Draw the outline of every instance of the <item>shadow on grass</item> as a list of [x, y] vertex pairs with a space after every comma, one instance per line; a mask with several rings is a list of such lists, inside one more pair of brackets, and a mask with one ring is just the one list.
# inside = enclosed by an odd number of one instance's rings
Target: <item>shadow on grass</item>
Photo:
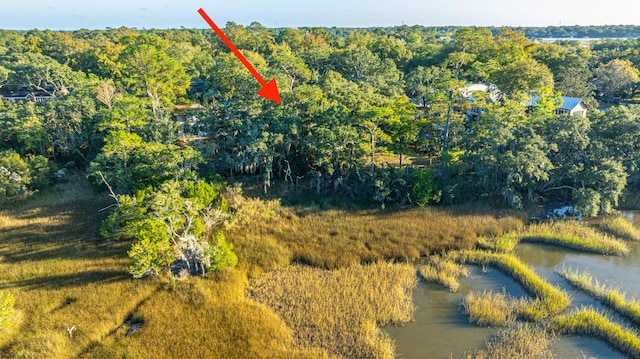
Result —
[[4, 243], [0, 244], [0, 256], [3, 257], [3, 261], [9, 263], [18, 263], [26, 261], [42, 261], [54, 259], [89, 259], [112, 258], [126, 258], [130, 243], [125, 241], [117, 242], [100, 239], [70, 238], [54, 240], [41, 234], [37, 234], [18, 230], [17, 234], [8, 236], [0, 234], [0, 238], [2, 238]]
[[[4, 225], [0, 225], [0, 257], [4, 262], [17, 264], [26, 261], [37, 261], [57, 259], [125, 258], [130, 243], [109, 241], [100, 237], [99, 232], [100, 224], [108, 211], [98, 212], [103, 205], [101, 197], [91, 194], [80, 181], [77, 187], [70, 186], [60, 199], [53, 198], [33, 208], [28, 207], [29, 201], [22, 206], [9, 210], [3, 211], [0, 215], [4, 215]], [[68, 194], [78, 190], [77, 198]]]
[[106, 271], [94, 270], [85, 272], [62, 275], [58, 275], [46, 277], [41, 277], [15, 281], [6, 283], [0, 284], [0, 289], [12, 288], [43, 289], [53, 289], [84, 286], [88, 284], [107, 284], [114, 283], [130, 279], [131, 277], [128, 273], [121, 271]]

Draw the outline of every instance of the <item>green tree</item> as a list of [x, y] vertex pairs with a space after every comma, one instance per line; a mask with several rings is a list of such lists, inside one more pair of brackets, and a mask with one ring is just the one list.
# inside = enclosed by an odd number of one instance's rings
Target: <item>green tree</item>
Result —
[[[220, 53], [216, 56], [217, 65], [212, 72], [211, 79], [214, 84], [214, 98], [221, 101], [226, 101], [238, 98], [241, 98], [246, 101], [255, 97], [255, 93], [259, 90], [259, 84], [233, 54], [227, 51]], [[268, 68], [266, 60], [262, 56], [257, 53], [243, 50], [243, 54], [247, 59], [256, 69], [261, 74], [265, 74]]]
[[390, 59], [400, 68], [404, 68], [413, 56], [410, 50], [407, 49], [403, 40], [394, 37], [386, 36], [381, 37], [377, 37], [371, 45], [371, 51], [382, 59]]
[[182, 66], [164, 51], [151, 44], [135, 43], [128, 46], [120, 55], [120, 60], [123, 65], [122, 74], [130, 89], [138, 95], [149, 97], [154, 117], [160, 117], [162, 109], [170, 109], [178, 97], [185, 95], [190, 84], [190, 80]]
[[477, 181], [484, 184], [490, 193], [502, 196], [512, 207], [521, 207], [525, 197], [531, 200], [549, 178], [553, 165], [546, 155], [549, 150], [549, 145], [536, 129], [536, 119], [526, 116], [523, 106], [514, 101], [507, 100], [504, 105], [494, 105], [479, 117], [469, 136], [469, 162], [474, 165], [474, 170]]
[[292, 52], [288, 45], [284, 44], [285, 45], [276, 45], [272, 46], [272, 54], [270, 58], [271, 67], [279, 69], [286, 77], [289, 84], [288, 88], [289, 92], [293, 93], [294, 84], [297, 82], [306, 82], [311, 79], [312, 73], [302, 59], [294, 54]]
[[594, 83], [604, 97], [613, 98], [617, 97], [624, 98], [629, 98], [634, 94], [635, 88], [640, 80], [640, 72], [630, 61], [626, 60], [614, 59], [605, 64], [601, 64], [593, 70], [594, 76]]
[[12, 150], [9, 150], [4, 152], [0, 152], [0, 197], [4, 199], [18, 198], [27, 194], [28, 187], [31, 182], [31, 172], [27, 162], [17, 153]]
[[124, 195], [117, 197], [117, 205], [115, 209], [103, 223], [101, 233], [108, 237], [133, 239], [133, 243], [128, 255], [132, 258], [131, 273], [137, 278], [148, 275], [157, 275], [169, 265], [175, 263], [179, 266], [181, 261], [192, 273], [204, 275], [207, 270], [219, 270], [238, 263], [231, 246], [220, 235], [216, 235], [210, 240], [203, 239], [215, 230], [216, 223], [203, 224], [201, 218], [214, 208], [224, 211], [219, 187], [213, 183], [169, 180], [163, 183], [156, 189], [149, 188], [136, 192], [135, 196]]
[[4, 65], [11, 71], [9, 81], [13, 84], [30, 87], [47, 93], [54, 96], [63, 96], [68, 94], [70, 88], [78, 87], [86, 81], [84, 74], [78, 72], [74, 72], [69, 66], [62, 64], [51, 58], [42, 54], [28, 52], [30, 53], [17, 53], [13, 54], [6, 60]]
[[544, 65], [531, 58], [524, 58], [513, 61], [494, 73], [492, 76], [492, 82], [496, 84], [500, 90], [508, 95], [515, 95], [521, 93], [540, 93], [547, 89], [553, 89], [554, 84], [553, 76], [550, 70]]
[[9, 77], [10, 73], [10, 71], [6, 68], [2, 66], [0, 66], [0, 89], [6, 83]]
[[134, 278], [140, 278], [147, 275], [159, 275], [162, 268], [173, 262], [171, 239], [171, 235], [164, 224], [160, 221], [155, 219], [148, 219], [139, 224], [136, 241], [132, 246], [128, 254], [134, 261], [130, 267], [130, 271]]
[[413, 185], [411, 189], [411, 199], [414, 204], [422, 207], [438, 201], [440, 196], [440, 192], [438, 189], [438, 184], [428, 168], [414, 172], [412, 175], [412, 179]]
[[93, 162], [89, 166], [89, 173], [97, 184], [101, 184], [103, 180], [100, 173], [104, 174], [105, 180], [119, 192], [121, 191], [126, 192], [132, 188], [134, 184], [131, 182], [130, 175], [131, 158], [138, 147], [142, 146], [144, 142], [139, 135], [120, 130], [111, 132], [104, 139], [105, 143], [101, 151]]
[[533, 58], [539, 62], [547, 66], [553, 75], [554, 81], [554, 90], [565, 96], [580, 98], [591, 108], [597, 108], [597, 103], [594, 92], [595, 88], [592, 82], [593, 73], [589, 67], [589, 61], [591, 57], [591, 53], [580, 46], [575, 46], [552, 44], [542, 44], [535, 47], [532, 54]]
[[408, 98], [404, 96], [398, 96], [393, 98], [391, 105], [392, 114], [383, 126], [390, 137], [390, 144], [399, 155], [399, 165], [403, 166], [403, 158], [409, 145], [415, 144], [419, 130], [424, 122], [418, 120], [416, 113], [417, 111], [416, 106], [409, 102]]

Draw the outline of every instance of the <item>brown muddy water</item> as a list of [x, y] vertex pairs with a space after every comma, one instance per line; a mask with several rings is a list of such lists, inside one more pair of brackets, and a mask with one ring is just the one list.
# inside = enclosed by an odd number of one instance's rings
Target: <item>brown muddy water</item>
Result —
[[[470, 277], [463, 279], [458, 293], [451, 293], [440, 285], [420, 282], [413, 293], [416, 310], [413, 321], [401, 327], [390, 327], [384, 328], [395, 341], [397, 357], [401, 359], [447, 358], [459, 358], [466, 352], [485, 347], [486, 340], [491, 338], [498, 330], [490, 328], [481, 328], [468, 323], [468, 317], [464, 314], [460, 304], [464, 296], [470, 291], [482, 291], [486, 290], [503, 291], [517, 297], [527, 295], [519, 284], [498, 270], [490, 267], [483, 270], [472, 265]], [[629, 242], [631, 253], [627, 257], [607, 256], [580, 252], [547, 245], [523, 243], [515, 247], [518, 256], [549, 282], [562, 288], [573, 298], [570, 310], [584, 306], [594, 306], [625, 326], [631, 326], [628, 322], [618, 317], [600, 303], [582, 292], [571, 287], [556, 271], [565, 267], [589, 272], [602, 283], [619, 288], [630, 297], [640, 298], [640, 242]], [[608, 346], [605, 342], [588, 337], [574, 336], [563, 336], [553, 340], [550, 347], [555, 357], [567, 359], [598, 358], [624, 358], [624, 355]], [[622, 212], [640, 226], [640, 211]]]

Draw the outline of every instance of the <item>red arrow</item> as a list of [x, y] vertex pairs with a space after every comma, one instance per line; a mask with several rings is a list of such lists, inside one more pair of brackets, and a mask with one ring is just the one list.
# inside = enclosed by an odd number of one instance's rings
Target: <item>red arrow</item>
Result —
[[228, 47], [250, 72], [263, 87], [257, 92], [258, 95], [280, 104], [282, 104], [275, 78], [271, 79], [268, 83], [263, 78], [222, 31], [205, 12], [201, 7], [198, 12]]

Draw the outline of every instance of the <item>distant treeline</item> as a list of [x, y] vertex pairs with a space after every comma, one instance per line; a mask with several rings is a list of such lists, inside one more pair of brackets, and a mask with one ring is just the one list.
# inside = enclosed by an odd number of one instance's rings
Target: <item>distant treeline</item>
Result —
[[[525, 27], [506, 27], [517, 32], [524, 32], [525, 36], [530, 39], [557, 38], [598, 38], [602, 39], [607, 38], [636, 38], [640, 37], [640, 26], [636, 25], [591, 25], [587, 26], [574, 25], [570, 26]], [[438, 32], [444, 35], [455, 33], [459, 29], [464, 27], [453, 26], [425, 27], [416, 25], [410, 28], [424, 28], [425, 30]], [[404, 25], [391, 28], [373, 28], [368, 30], [381, 31], [400, 31], [411, 26]], [[347, 33], [353, 29], [346, 28], [332, 28], [333, 32], [338, 34], [341, 32]], [[491, 31], [493, 35], [498, 35], [503, 27], [486, 27]]]

